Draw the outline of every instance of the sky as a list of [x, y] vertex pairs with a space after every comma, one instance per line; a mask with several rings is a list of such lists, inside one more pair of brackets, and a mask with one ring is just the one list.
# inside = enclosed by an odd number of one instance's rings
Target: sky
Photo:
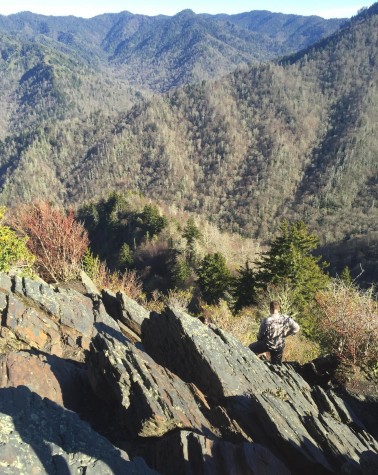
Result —
[[193, 0], [68, 0], [0, 0], [0, 14], [5, 15], [26, 11], [47, 15], [64, 16], [71, 15], [88, 18], [105, 13], [116, 13], [127, 10], [132, 13], [152, 16], [160, 14], [173, 15], [185, 9], [190, 9], [197, 13], [224, 13], [231, 14], [259, 10], [268, 10], [272, 12], [291, 13], [301, 15], [316, 15], [326, 18], [348, 18], [356, 14], [360, 8], [373, 4], [375, 0], [370, 0], [368, 4], [360, 0], [318, 0], [313, 2], [302, 0]]

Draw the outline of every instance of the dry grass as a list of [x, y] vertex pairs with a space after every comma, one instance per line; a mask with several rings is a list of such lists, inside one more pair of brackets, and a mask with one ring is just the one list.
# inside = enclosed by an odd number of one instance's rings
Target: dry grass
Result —
[[[258, 309], [254, 307], [242, 309], [236, 316], [233, 315], [225, 301], [221, 301], [218, 305], [213, 305], [201, 304], [202, 315], [207, 319], [209, 319], [217, 326], [236, 337], [243, 345], [247, 346], [255, 340], [260, 326], [260, 321]], [[283, 360], [286, 361], [296, 361], [301, 364], [303, 364], [319, 356], [320, 354], [320, 348], [318, 344], [309, 340], [302, 335], [295, 335], [297, 336], [287, 338], [286, 343]]]
[[142, 288], [142, 283], [134, 270], [127, 270], [123, 273], [117, 272], [112, 272], [107, 268], [105, 264], [97, 259], [94, 259], [95, 265], [89, 273], [90, 276], [97, 288], [102, 289], [107, 289], [113, 292], [123, 292], [131, 298], [140, 302], [144, 300], [144, 296]]
[[321, 350], [319, 344], [309, 340], [302, 335], [295, 335], [295, 336], [287, 338], [283, 357], [283, 361], [295, 361], [301, 364], [304, 364], [320, 356]]

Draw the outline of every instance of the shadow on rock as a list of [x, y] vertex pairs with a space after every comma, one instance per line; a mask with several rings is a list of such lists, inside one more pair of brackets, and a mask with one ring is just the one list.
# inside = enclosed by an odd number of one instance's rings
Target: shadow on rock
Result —
[[106, 439], [94, 431], [74, 413], [63, 408], [57, 404], [32, 392], [26, 386], [20, 386], [16, 388], [8, 388], [0, 389], [0, 438], [2, 442], [0, 449], [0, 459], [8, 474], [28, 473], [32, 466], [35, 473], [41, 473], [67, 475], [72, 473], [113, 474], [123, 473], [142, 474], [154, 474], [158, 473], [149, 468], [141, 458], [130, 461], [126, 453], [117, 449]]
[[272, 453], [279, 459], [285, 461], [291, 469], [292, 473], [296, 475], [330, 475], [336, 473], [322, 451], [310, 437], [304, 436], [303, 429], [300, 437], [295, 437], [296, 428], [294, 419], [291, 429], [293, 434], [288, 433], [286, 439], [280, 432], [277, 423], [281, 416], [277, 413], [274, 421], [271, 416], [261, 410], [260, 404], [254, 399], [253, 395], [248, 396], [243, 395], [225, 398], [224, 404], [226, 405], [228, 414], [233, 418], [238, 421], [242, 429], [247, 433], [251, 435], [254, 441], [260, 443], [269, 448]]

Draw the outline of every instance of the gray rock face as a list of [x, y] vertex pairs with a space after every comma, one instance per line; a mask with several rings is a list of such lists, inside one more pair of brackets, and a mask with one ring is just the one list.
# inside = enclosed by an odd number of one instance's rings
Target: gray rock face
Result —
[[5, 339], [0, 343], [0, 351], [6, 341], [8, 349], [28, 349], [32, 348], [48, 353], [80, 360], [84, 360], [84, 352], [89, 349], [89, 345], [94, 332], [95, 312], [94, 303], [92, 299], [72, 290], [55, 288], [43, 283], [24, 278], [14, 277], [10, 278], [3, 273], [0, 282], [0, 309], [2, 313], [1, 334]]
[[191, 387], [171, 372], [160, 366], [140, 348], [135, 347], [119, 332], [98, 333], [94, 341], [89, 357], [89, 377], [95, 392], [109, 404], [117, 408], [118, 422], [128, 434], [136, 434], [142, 437], [152, 437], [160, 436], [174, 429], [181, 428], [196, 429], [204, 433], [213, 434], [214, 430], [204, 416], [198, 407], [199, 401]]
[[67, 410], [47, 399], [41, 397], [24, 386], [16, 388], [0, 389], [0, 473], [7, 475], [17, 475], [25, 473], [57, 475], [83, 473], [97, 475], [132, 474], [151, 474], [157, 473], [149, 468], [141, 458], [131, 462], [126, 453], [116, 448], [107, 440], [95, 432], [73, 412]]
[[0, 354], [0, 388], [16, 388], [20, 386], [24, 386], [41, 397], [46, 398], [67, 409], [74, 411], [84, 419], [88, 421], [95, 427], [105, 427], [108, 422], [108, 411], [100, 405], [100, 401], [96, 397], [89, 383], [87, 370], [85, 365], [65, 360], [56, 356], [39, 353], [34, 354], [29, 351], [19, 351]]
[[172, 465], [177, 469], [176, 473], [191, 475], [204, 474], [232, 474], [255, 475], [290, 475], [290, 471], [266, 448], [260, 445], [246, 442], [238, 444], [209, 439], [200, 434], [188, 431], [180, 431], [169, 435], [158, 442], [146, 457], [152, 465], [156, 466], [161, 473], [172, 473]]
[[[259, 360], [248, 348], [244, 347], [235, 339], [216, 328], [203, 325], [185, 313], [169, 309], [164, 315], [152, 316], [144, 322], [142, 340], [147, 352], [158, 362], [170, 369], [186, 381], [193, 381], [203, 393], [216, 403], [224, 405], [229, 413], [252, 439], [272, 448], [273, 442], [274, 452], [283, 460], [289, 457], [295, 470], [316, 473], [329, 473], [340, 468], [343, 464], [351, 460], [358, 462], [362, 453], [369, 450], [378, 451], [377, 442], [361, 428], [352, 423], [354, 417], [347, 408], [334, 398], [329, 398], [329, 407], [319, 404], [319, 398], [313, 398], [312, 389], [291, 367], [287, 365], [272, 367]], [[162, 336], [156, 339], [157, 334]]]
[[86, 294], [99, 295], [100, 295], [100, 292], [94, 283], [88, 275], [83, 271], [81, 271], [80, 274], [80, 282], [83, 287]]
[[41, 354], [34, 355], [25, 351], [20, 352], [12, 352], [0, 355], [0, 388], [8, 388], [12, 387], [25, 386], [43, 398], [45, 397], [58, 404], [65, 407], [70, 407], [63, 401], [66, 399], [77, 402], [79, 394], [84, 393], [83, 383], [86, 373], [75, 366], [63, 360], [58, 359], [51, 361], [54, 357]]
[[40, 282], [0, 274], [0, 473], [66, 474], [139, 473], [226, 475], [285, 475], [290, 473], [294, 475], [376, 475], [378, 445], [372, 434], [376, 429], [376, 401], [349, 400], [327, 389], [306, 382], [299, 373], [307, 370], [292, 364], [273, 366], [260, 360], [236, 339], [212, 325], [207, 326], [182, 311], [169, 309], [161, 314], [150, 313], [124, 295], [82, 287], [83, 294], [72, 289], [55, 288]]
[[137, 338], [141, 336], [141, 328], [144, 320], [149, 318], [150, 313], [135, 301], [122, 292], [119, 292], [115, 295], [108, 291], [104, 290], [102, 293], [104, 303], [109, 314], [113, 316], [113, 318], [126, 326], [128, 330], [131, 330]]

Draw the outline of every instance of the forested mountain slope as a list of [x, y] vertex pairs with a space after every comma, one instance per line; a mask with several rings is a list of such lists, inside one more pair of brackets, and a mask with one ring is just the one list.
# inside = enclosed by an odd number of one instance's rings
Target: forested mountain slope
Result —
[[240, 69], [223, 81], [190, 85], [166, 95], [143, 102], [125, 115], [105, 141], [100, 143], [89, 161], [82, 160], [78, 166], [82, 184], [75, 191], [75, 200], [86, 196], [82, 188], [86, 182], [98, 190], [103, 189], [112, 173], [125, 185], [137, 188], [154, 196], [176, 201], [189, 209], [201, 209], [225, 226], [259, 236], [267, 236], [274, 220], [284, 216], [305, 217], [315, 225], [328, 225], [321, 233], [328, 241], [337, 240], [348, 234], [363, 234], [374, 227], [377, 163], [377, 45], [378, 17], [372, 8], [369, 14], [356, 19], [339, 33], [295, 58], [276, 64]]
[[16, 39], [0, 35], [1, 56], [0, 61], [1, 85], [0, 90], [0, 180], [2, 201], [23, 200], [38, 196], [49, 196], [54, 200], [62, 201], [66, 193], [67, 182], [72, 178], [72, 164], [85, 155], [92, 146], [93, 136], [97, 140], [108, 132], [106, 124], [110, 119], [139, 101], [140, 93], [135, 91], [124, 81], [109, 77], [71, 55], [51, 47], [33, 42], [22, 42]]
[[[202, 212], [223, 227], [262, 239], [269, 238], [283, 217], [305, 219], [326, 244], [350, 249], [347, 264], [376, 261], [377, 220], [377, 56], [378, 8], [376, 4], [347, 23], [338, 33], [302, 52], [278, 62], [239, 68], [232, 74], [216, 82], [204, 81], [184, 86], [161, 96], [144, 96], [131, 90], [126, 84], [99, 72], [92, 63], [84, 67], [82, 60], [50, 44], [25, 43], [13, 37], [1, 36], [1, 101], [3, 105], [1, 116], [0, 171], [1, 203], [12, 203], [16, 196], [23, 201], [39, 196], [67, 203], [79, 204], [114, 190], [137, 190], [153, 198], [163, 199], [193, 211]], [[184, 12], [175, 19], [191, 16], [191, 12]]]
[[214, 15], [196, 14], [190, 10], [185, 10], [172, 17], [162, 15], [151, 17], [143, 15], [135, 15], [125, 11], [118, 14], [106, 14], [87, 19], [72, 17], [57, 17], [38, 15], [27, 12], [6, 16], [0, 16], [0, 33], [39, 44], [47, 44], [53, 48], [70, 54], [120, 77], [141, 88], [161, 92], [189, 82], [218, 77], [235, 69], [238, 65], [270, 59], [299, 50], [334, 32], [342, 24], [343, 20], [280, 14], [263, 11], [253, 11], [237, 15]]

